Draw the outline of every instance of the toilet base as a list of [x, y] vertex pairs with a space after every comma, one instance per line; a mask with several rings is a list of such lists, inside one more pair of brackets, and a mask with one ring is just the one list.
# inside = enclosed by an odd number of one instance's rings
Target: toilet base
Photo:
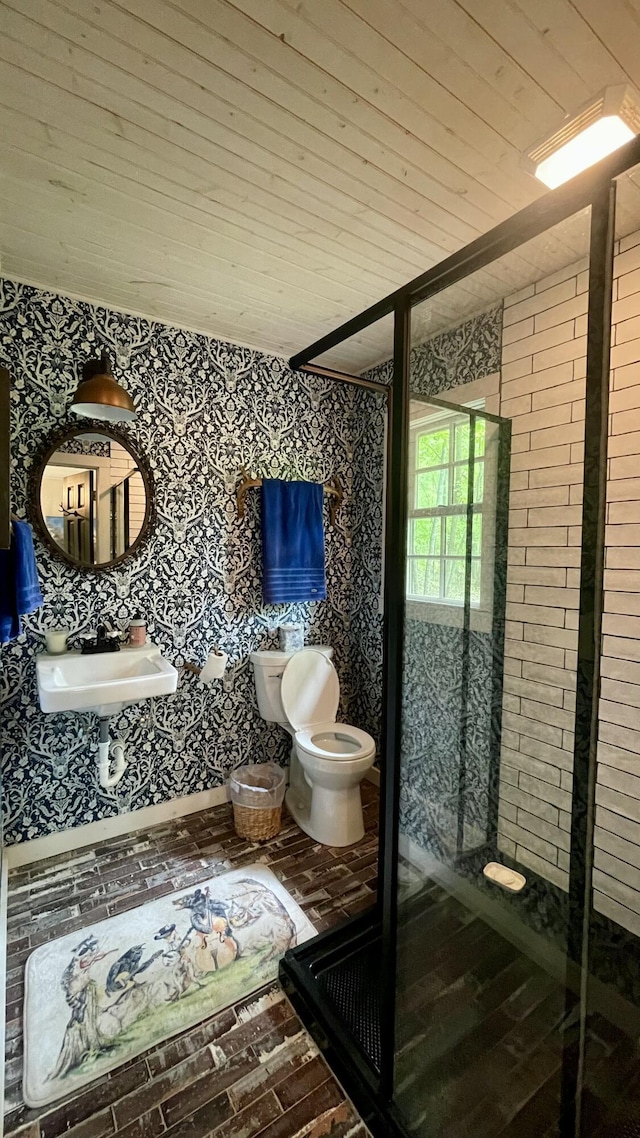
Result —
[[351, 846], [361, 840], [364, 835], [364, 827], [360, 789], [359, 784], [352, 788], [335, 790], [315, 785], [311, 794], [302, 793], [294, 786], [289, 787], [285, 799], [288, 810], [300, 828], [318, 843], [335, 847]]

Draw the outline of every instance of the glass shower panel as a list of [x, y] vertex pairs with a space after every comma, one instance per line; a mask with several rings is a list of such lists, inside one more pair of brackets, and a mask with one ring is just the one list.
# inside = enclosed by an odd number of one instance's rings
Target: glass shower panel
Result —
[[[481, 413], [415, 397], [410, 406], [410, 477], [407, 549], [405, 652], [408, 669], [405, 708], [411, 708], [405, 739], [415, 777], [402, 780], [401, 815], [408, 823], [403, 830], [401, 853], [424, 862], [431, 855], [449, 860], [485, 842], [489, 816], [489, 761], [493, 687], [489, 684], [480, 692], [477, 679], [485, 667], [490, 673], [491, 642], [478, 636], [479, 628], [489, 633], [493, 624], [497, 487], [500, 441], [508, 447], [508, 430]], [[425, 702], [425, 687], [432, 697]]]
[[572, 783], [577, 665], [588, 269], [590, 212], [586, 210], [418, 306], [412, 311], [411, 334], [407, 549], [401, 758], [394, 1099], [405, 1129], [417, 1138], [470, 1138], [552, 1133], [575, 1091], [578, 990], [568, 977], [569, 921], [582, 919], [569, 904], [570, 869], [584, 867], [584, 845], [572, 830]]

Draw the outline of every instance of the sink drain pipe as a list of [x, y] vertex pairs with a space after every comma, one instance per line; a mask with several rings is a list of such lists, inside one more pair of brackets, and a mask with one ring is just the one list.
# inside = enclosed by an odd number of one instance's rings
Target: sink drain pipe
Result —
[[[127, 765], [124, 754], [124, 743], [120, 740], [116, 740], [111, 744], [109, 733], [109, 717], [99, 717], [100, 734], [99, 749], [99, 781], [102, 788], [109, 789], [117, 785], [123, 775]], [[114, 763], [112, 770], [110, 767], [110, 753], [112, 749]]]

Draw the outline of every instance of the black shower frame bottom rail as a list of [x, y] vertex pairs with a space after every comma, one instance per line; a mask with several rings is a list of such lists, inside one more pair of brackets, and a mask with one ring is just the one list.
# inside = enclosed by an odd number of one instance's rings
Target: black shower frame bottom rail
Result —
[[326, 970], [361, 950], [365, 944], [381, 941], [382, 927], [378, 908], [375, 904], [363, 913], [286, 953], [280, 963], [279, 976], [283, 989], [348, 1097], [375, 1138], [407, 1138], [407, 1133], [393, 1105], [380, 1091], [378, 1074], [357, 1042], [327, 1001], [319, 999], [315, 978], [319, 972]]

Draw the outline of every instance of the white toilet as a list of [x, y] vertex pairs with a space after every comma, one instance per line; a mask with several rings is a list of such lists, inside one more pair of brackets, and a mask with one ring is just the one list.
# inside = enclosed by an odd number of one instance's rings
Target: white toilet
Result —
[[332, 846], [348, 846], [360, 840], [364, 833], [360, 782], [375, 760], [375, 742], [369, 734], [357, 728], [335, 722], [340, 692], [337, 673], [331, 661], [332, 647], [317, 646], [292, 653], [272, 650], [251, 653], [260, 715], [267, 721], [280, 723], [293, 737], [289, 788], [286, 797], [287, 807], [300, 828], [320, 843]]

